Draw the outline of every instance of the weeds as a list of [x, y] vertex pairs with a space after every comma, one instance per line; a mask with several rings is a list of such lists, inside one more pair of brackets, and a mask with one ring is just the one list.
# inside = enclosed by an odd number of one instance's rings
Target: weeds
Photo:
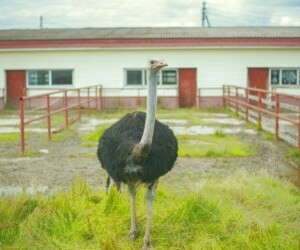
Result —
[[[191, 190], [184, 190], [180, 192], [160, 186], [158, 190], [154, 205], [154, 216], [151, 236], [156, 249], [298, 249], [300, 236], [299, 222], [300, 214], [300, 191], [291, 184], [286, 183], [265, 174], [253, 175], [239, 173], [229, 177], [222, 177], [212, 176], [208, 177], [200, 189], [195, 187]], [[84, 182], [77, 182], [70, 191], [57, 193], [52, 198], [20, 196], [16, 198], [1, 198], [0, 203], [0, 246], [4, 249], [126, 249], [136, 249], [141, 248], [146, 219], [144, 193], [140, 188], [137, 197], [137, 209], [140, 237], [134, 242], [128, 240], [128, 234], [130, 226], [130, 205], [128, 193], [120, 194], [114, 190], [107, 196], [103, 191], [99, 192], [92, 191]]]
[[179, 143], [179, 149], [178, 153], [180, 157], [242, 157], [251, 156], [255, 154], [255, 149], [245, 141], [236, 136], [226, 135], [220, 131], [218, 129], [214, 135], [198, 136], [187, 135], [177, 136]]
[[3, 133], [1, 134], [0, 135], [0, 141], [16, 141], [20, 139], [20, 137], [19, 133]]
[[85, 135], [81, 138], [85, 143], [98, 142], [99, 139], [103, 134], [108, 127], [112, 125], [110, 124], [105, 124], [101, 126], [96, 130], [96, 131], [89, 134]]
[[289, 148], [286, 152], [286, 157], [291, 159], [297, 163], [295, 164], [299, 165], [297, 166], [300, 167], [300, 150], [297, 148]]

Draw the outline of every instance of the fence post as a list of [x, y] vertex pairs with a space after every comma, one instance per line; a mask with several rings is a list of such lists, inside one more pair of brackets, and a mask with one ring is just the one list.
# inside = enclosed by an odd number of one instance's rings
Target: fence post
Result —
[[236, 86], [235, 90], [236, 88], [235, 101], [235, 110], [236, 108], [235, 112], [236, 110], [236, 115], [238, 115], [238, 89]]
[[65, 126], [67, 129], [69, 125], [68, 120], [68, 103], [67, 96], [67, 92], [65, 89], [64, 93], [65, 103]]
[[51, 140], [51, 118], [50, 111], [51, 113], [50, 106], [50, 97], [51, 96], [47, 95], [47, 122], [48, 136], [48, 140]]
[[198, 103], [198, 109], [200, 109], [201, 104], [200, 106], [201, 98], [201, 90], [199, 87], [198, 92], [198, 99], [197, 97]]
[[258, 92], [259, 96], [258, 107], [258, 127], [260, 130], [261, 126], [261, 110], [262, 104], [261, 106], [262, 102], [261, 97], [261, 92]]
[[21, 97], [19, 102], [20, 114], [19, 112], [20, 116], [20, 140], [21, 152], [24, 153], [25, 151], [25, 133], [24, 129], [25, 131], [24, 124], [24, 101], [22, 97]]
[[98, 96], [98, 90], [97, 92], [98, 88], [99, 87], [95, 86], [95, 109], [98, 110], [98, 99], [97, 94]]
[[275, 96], [275, 139], [278, 140], [279, 138], [279, 96], [277, 93]]
[[223, 96], [223, 108], [227, 107], [226, 106], [225, 95], [225, 85], [222, 86]]
[[78, 120], [81, 121], [81, 102], [80, 98], [81, 100], [80, 95], [80, 89], [78, 89], [77, 92], [77, 99], [78, 105], [77, 110], [78, 116]]
[[90, 89], [88, 86], [87, 91], [87, 96], [88, 100], [87, 105], [87, 115], [90, 116]]
[[100, 86], [99, 91], [100, 105], [100, 110], [102, 110], [102, 104], [103, 106], [102, 101], [102, 86]]
[[249, 91], [247, 87], [245, 90], [246, 97], [245, 102], [245, 114], [246, 122], [250, 121], [249, 120], [249, 112], [248, 108], [249, 102]]
[[299, 112], [298, 125], [298, 149], [300, 149], [300, 106], [298, 112]]
[[231, 110], [231, 90], [229, 85], [227, 89], [228, 102], [229, 110]]

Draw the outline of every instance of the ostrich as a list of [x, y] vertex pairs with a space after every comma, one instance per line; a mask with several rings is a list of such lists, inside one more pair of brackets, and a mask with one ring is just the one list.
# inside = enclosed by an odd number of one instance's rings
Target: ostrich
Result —
[[131, 227], [129, 236], [132, 240], [136, 239], [138, 233], [135, 202], [137, 186], [142, 183], [147, 187], [146, 200], [147, 198], [147, 221], [143, 249], [149, 249], [151, 245], [150, 242], [150, 227], [152, 216], [152, 206], [159, 177], [171, 170], [177, 158], [177, 151], [178, 149], [177, 140], [172, 131], [168, 126], [156, 120], [155, 118], [157, 103], [157, 74], [159, 70], [168, 65], [161, 61], [153, 60], [149, 62], [148, 96], [147, 101], [147, 113], [139, 112], [128, 113], [122, 118], [105, 131], [100, 139], [97, 154], [102, 167], [107, 171], [109, 176], [107, 183], [109, 187], [113, 182], [119, 189], [122, 182], [127, 184], [130, 193], [131, 209]]

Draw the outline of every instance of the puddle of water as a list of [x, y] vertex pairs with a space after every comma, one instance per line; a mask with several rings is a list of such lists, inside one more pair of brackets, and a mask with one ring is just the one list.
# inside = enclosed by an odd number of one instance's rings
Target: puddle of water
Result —
[[188, 121], [184, 119], [159, 119], [160, 122], [170, 124], [180, 125], [184, 125], [188, 124]]
[[203, 118], [205, 119], [201, 119], [205, 122], [221, 124], [230, 125], [241, 125], [245, 124], [245, 121], [241, 121], [233, 118]]
[[96, 126], [104, 124], [113, 123], [114, 123], [119, 120], [117, 118], [109, 119], [97, 119], [93, 118], [86, 121], [88, 122], [82, 125], [84, 125], [89, 126], [87, 125], [92, 126]]
[[79, 130], [82, 131], [91, 131], [95, 130], [95, 127], [99, 125], [108, 124], [112, 124], [119, 120], [117, 119], [97, 119], [94, 118], [86, 120], [86, 123], [80, 125]]
[[48, 154], [49, 152], [49, 150], [47, 149], [39, 149], [41, 150], [37, 150], [41, 153]]
[[[171, 128], [177, 136], [178, 135], [211, 135], [215, 133], [220, 128], [217, 128], [209, 126], [193, 126], [189, 127], [179, 126], [172, 126]], [[245, 133], [253, 135], [258, 133], [256, 131], [251, 129], [231, 128], [225, 128], [221, 130], [221, 131], [226, 134], [232, 134]]]
[[0, 197], [3, 196], [16, 196], [21, 193], [22, 193], [22, 188], [20, 187], [15, 187], [7, 186], [3, 186], [5, 187], [0, 187]]
[[0, 126], [18, 126], [20, 122], [20, 120], [18, 119], [5, 119], [1, 118], [0, 121]]
[[223, 131], [222, 132], [226, 134], [233, 134], [244, 133], [252, 135], [256, 135], [257, 133], [257, 131], [250, 129], [233, 128], [232, 128], [225, 128], [221, 130]]
[[215, 133], [216, 129], [217, 128], [206, 126], [193, 126], [189, 127], [179, 126], [172, 126], [171, 128], [176, 135], [184, 135], [188, 134], [189, 135], [210, 135]]
[[213, 117], [218, 118], [226, 118], [230, 116], [228, 114], [218, 113], [201, 113], [200, 116], [202, 117], [206, 117], [215, 118]]
[[[22, 187], [18, 186], [3, 186], [1, 187], [0, 188], [0, 197], [3, 196], [16, 196], [20, 194], [24, 191]], [[39, 193], [45, 194], [48, 190], [48, 186], [40, 186], [34, 187], [30, 186], [32, 187], [28, 187], [25, 189], [25, 193], [28, 195], [35, 195]]]
[[[19, 128], [9, 127], [0, 127], [0, 133], [16, 133], [20, 132], [20, 129]], [[25, 128], [25, 132], [29, 132], [42, 133], [47, 133], [47, 129], [39, 128]], [[54, 130], [56, 129], [52, 129], [52, 133]]]

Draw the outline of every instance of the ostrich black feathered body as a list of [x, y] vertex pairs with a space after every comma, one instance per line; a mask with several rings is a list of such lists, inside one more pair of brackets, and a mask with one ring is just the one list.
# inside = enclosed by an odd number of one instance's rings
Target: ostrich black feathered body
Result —
[[140, 181], [144, 183], [151, 183], [171, 170], [177, 158], [177, 153], [178, 147], [177, 140], [172, 131], [168, 126], [156, 120], [155, 123], [153, 139], [151, 147], [147, 153], [138, 158], [132, 157], [132, 151], [135, 145], [140, 142], [144, 129], [146, 114], [142, 112], [133, 112], [126, 115], [105, 131], [99, 141], [98, 152], [98, 158], [102, 166], [108, 173], [114, 181], [119, 182]]

